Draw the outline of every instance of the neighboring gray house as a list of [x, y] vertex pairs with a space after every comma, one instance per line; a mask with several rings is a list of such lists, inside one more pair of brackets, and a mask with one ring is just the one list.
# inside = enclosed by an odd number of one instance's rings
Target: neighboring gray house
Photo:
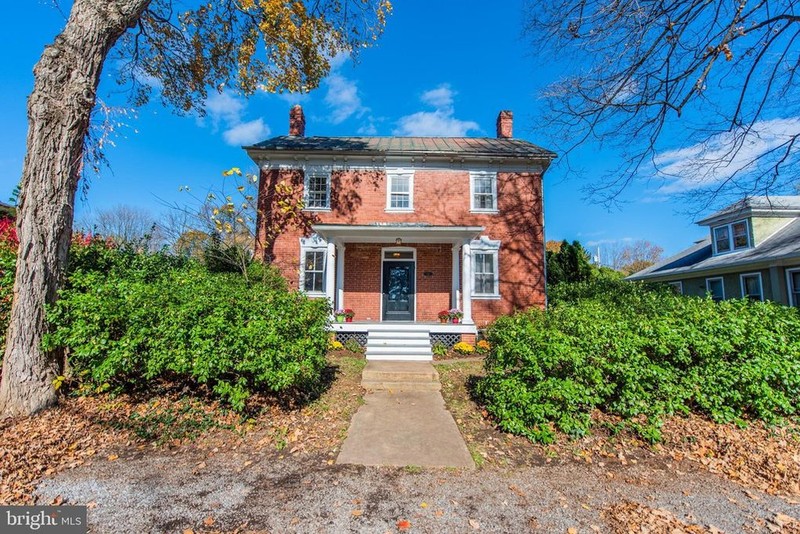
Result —
[[698, 222], [698, 225], [709, 227], [709, 236], [678, 254], [630, 276], [626, 280], [640, 280], [671, 283], [681, 294], [702, 296], [709, 292], [716, 300], [747, 297], [757, 300], [767, 299], [793, 306], [800, 306], [800, 196], [777, 196], [773, 197], [752, 197], [736, 203]]

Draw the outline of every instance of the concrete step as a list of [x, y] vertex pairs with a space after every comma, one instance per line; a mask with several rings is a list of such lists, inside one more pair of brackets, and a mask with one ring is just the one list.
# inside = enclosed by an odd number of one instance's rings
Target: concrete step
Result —
[[369, 338], [376, 340], [429, 340], [430, 336], [428, 332], [405, 332], [383, 331], [369, 332]]
[[438, 383], [439, 379], [438, 373], [431, 364], [427, 363], [407, 362], [394, 362], [388, 361], [374, 362], [368, 362], [362, 373], [362, 381], [385, 382], [406, 382], [429, 383], [434, 382]]
[[366, 359], [371, 360], [394, 360], [417, 361], [432, 361], [432, 350], [428, 330], [417, 330], [411, 331], [399, 330], [391, 325], [382, 325], [381, 329], [375, 330], [371, 329], [368, 336], [366, 347]]
[[413, 382], [391, 381], [386, 382], [382, 381], [372, 381], [362, 380], [362, 387], [368, 390], [377, 391], [379, 390], [384, 391], [439, 391], [442, 385], [438, 382]]

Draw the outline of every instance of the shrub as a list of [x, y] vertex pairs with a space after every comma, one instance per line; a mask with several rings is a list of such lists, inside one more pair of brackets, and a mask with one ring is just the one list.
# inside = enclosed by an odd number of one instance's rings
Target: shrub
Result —
[[344, 344], [344, 348], [352, 352], [356, 353], [360, 353], [364, 352], [364, 348], [360, 345], [356, 339], [352, 338], [346, 340]]
[[659, 440], [662, 415], [696, 412], [720, 422], [741, 421], [748, 417], [772, 422], [798, 413], [800, 406], [800, 312], [774, 303], [733, 300], [716, 303], [709, 299], [681, 297], [662, 287], [649, 288], [639, 284], [601, 280], [559, 286], [554, 305], [547, 312], [535, 310], [500, 319], [486, 332], [493, 349], [485, 362], [487, 376], [477, 384], [477, 393], [503, 429], [541, 441], [552, 441], [554, 428], [576, 437], [590, 431], [590, 412], [595, 408], [627, 419], [631, 428], [653, 442]]
[[437, 356], [443, 356], [447, 355], [449, 351], [448, 346], [443, 343], [437, 340], [432, 346], [432, 353]]
[[320, 382], [327, 342], [327, 302], [310, 300], [296, 292], [289, 292], [270, 283], [249, 282], [239, 275], [211, 273], [187, 260], [156, 254], [136, 254], [108, 249], [83, 251], [73, 257], [68, 288], [62, 291], [60, 300], [47, 311], [53, 330], [45, 339], [46, 349], [67, 348], [75, 374], [91, 386], [102, 390], [147, 389], [154, 381], [165, 380], [191, 388], [203, 386], [238, 410], [243, 409], [248, 396], [258, 391], [280, 392], [295, 388], [312, 389]]
[[453, 348], [454, 351], [460, 354], [465, 355], [471, 354], [475, 352], [475, 348], [472, 344], [462, 341], [455, 344]]

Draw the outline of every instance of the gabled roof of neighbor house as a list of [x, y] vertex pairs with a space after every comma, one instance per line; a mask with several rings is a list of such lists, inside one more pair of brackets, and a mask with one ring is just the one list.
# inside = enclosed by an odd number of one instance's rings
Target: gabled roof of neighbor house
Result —
[[384, 156], [408, 156], [469, 157], [496, 157], [500, 158], [543, 159], [551, 160], [557, 157], [555, 153], [524, 140], [513, 138], [461, 137], [330, 137], [278, 136], [244, 148], [249, 152], [295, 153], [299, 152], [338, 155], [350, 154]]
[[713, 256], [711, 238], [707, 237], [675, 255], [628, 277], [627, 280], [661, 279], [700, 276], [707, 272], [773, 262], [793, 258], [800, 259], [800, 219], [796, 219], [782, 228], [755, 247], [741, 251]]
[[790, 216], [795, 217], [800, 216], [800, 196], [754, 196], [739, 201], [697, 222], [697, 224], [707, 226], [726, 219], [741, 217], [762, 216], [771, 216], [775, 217]]

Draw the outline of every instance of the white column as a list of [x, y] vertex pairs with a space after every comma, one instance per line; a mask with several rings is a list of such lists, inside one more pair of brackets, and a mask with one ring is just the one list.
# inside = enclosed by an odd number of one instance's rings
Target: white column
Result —
[[467, 241], [462, 244], [462, 310], [464, 315], [463, 320], [463, 324], [474, 324], [472, 317], [472, 305], [471, 301], [472, 291], [472, 273], [471, 250], [470, 243]]
[[459, 304], [459, 245], [453, 245], [452, 250], [452, 267], [451, 271], [452, 273], [451, 296], [451, 308], [458, 308]]
[[339, 243], [337, 247], [336, 256], [336, 280], [337, 294], [336, 309], [344, 309], [344, 270], [345, 248], [344, 244]]
[[325, 271], [326, 275], [325, 294], [335, 312], [336, 278], [336, 274], [334, 266], [335, 265], [336, 247], [332, 241], [327, 244], [326, 270]]

